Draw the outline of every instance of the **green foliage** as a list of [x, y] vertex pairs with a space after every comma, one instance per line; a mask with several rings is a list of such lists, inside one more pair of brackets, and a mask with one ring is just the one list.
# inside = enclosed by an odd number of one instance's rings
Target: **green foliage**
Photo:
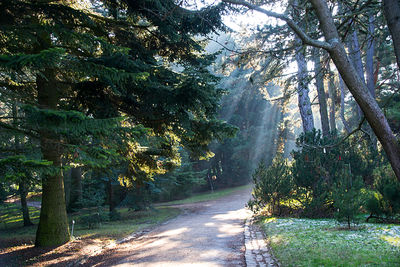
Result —
[[[114, 182], [123, 176], [126, 186], [138, 187], [153, 181], [155, 175], [163, 174], [172, 169], [179, 161], [178, 147], [186, 147], [193, 157], [206, 157], [211, 155], [209, 144], [216, 139], [220, 140], [235, 134], [235, 128], [216, 118], [222, 90], [217, 89], [218, 79], [207, 70], [215, 55], [203, 55], [203, 45], [194, 36], [203, 35], [223, 28], [220, 15], [221, 6], [206, 8], [198, 12], [185, 10], [173, 0], [161, 1], [42, 1], [0, 1], [0, 58], [1, 84], [0, 106], [7, 115], [1, 118], [0, 158], [1, 172], [6, 169], [8, 181], [17, 182], [22, 177], [35, 176], [43, 179], [62, 179], [61, 173], [71, 167], [78, 166], [88, 171], [96, 171], [99, 175], [92, 178], [111, 177]], [[51, 237], [63, 243], [69, 238], [64, 207], [51, 205], [43, 201], [42, 205], [61, 218], [52, 218], [63, 223], [59, 238]], [[91, 195], [82, 199], [83, 206], [96, 206], [104, 203], [104, 190], [83, 189]], [[54, 198], [63, 191], [59, 183], [43, 183], [43, 200], [49, 200], [49, 194]], [[53, 228], [42, 219], [39, 233]], [[51, 241], [47, 234], [38, 234], [42, 236], [43, 244]], [[138, 197], [146, 197], [137, 191]]]
[[121, 219], [121, 214], [115, 209], [110, 212], [109, 213], [109, 217], [110, 221], [116, 221]]
[[125, 198], [121, 203], [120, 205], [128, 208], [134, 211], [143, 211], [148, 209], [151, 208], [152, 202], [151, 194], [153, 186], [151, 182], [147, 182], [142, 185], [136, 185], [136, 187], [132, 188], [129, 189]]
[[[92, 213], [79, 217], [79, 220], [76, 222], [81, 225], [85, 225], [88, 229], [96, 229], [101, 227], [101, 224], [104, 220], [103, 216], [99, 213], [101, 212], [95, 212], [96, 213]], [[98, 210], [100, 211], [100, 209]]]
[[[182, 155], [181, 164], [174, 170], [166, 174], [159, 176], [156, 180], [154, 185], [155, 187], [152, 191], [155, 196], [156, 200], [164, 201], [168, 201], [180, 199], [190, 196], [193, 192], [193, 190], [206, 183], [207, 170], [195, 171], [193, 167], [194, 163], [189, 159], [188, 153], [182, 150], [181, 155]], [[160, 190], [156, 190], [157, 187]]]
[[104, 182], [100, 180], [95, 177], [92, 178], [89, 174], [82, 179], [82, 198], [79, 203], [75, 203], [79, 206], [84, 207], [99, 207], [105, 204], [105, 187]]
[[252, 194], [253, 199], [248, 202], [248, 206], [256, 212], [267, 206], [269, 214], [280, 215], [281, 213], [281, 202], [287, 201], [291, 196], [293, 185], [292, 176], [290, 172], [290, 167], [286, 159], [285, 159], [279, 154], [273, 161], [271, 165], [267, 168], [264, 163], [260, 162], [259, 166], [255, 171], [253, 175], [254, 188]]
[[[366, 207], [372, 214], [383, 215], [385, 209], [388, 215], [398, 213], [398, 195], [399, 189], [396, 185], [397, 181], [393, 173], [385, 173], [390, 167], [373, 169], [382, 159], [378, 153], [373, 151], [367, 142], [360, 142], [356, 139], [341, 140], [339, 135], [327, 138], [322, 137], [320, 131], [315, 131], [301, 135], [297, 140], [298, 149], [292, 152], [293, 160], [289, 166], [281, 157], [275, 158], [271, 166], [267, 168], [262, 163], [257, 169], [253, 175], [255, 186], [253, 192], [253, 200], [249, 201], [249, 206], [255, 211], [261, 211], [266, 207], [270, 214], [288, 214], [306, 217], [330, 217], [334, 215], [340, 221], [345, 221], [349, 225], [357, 220], [357, 215], [361, 208]], [[377, 192], [366, 190], [370, 186], [370, 178], [374, 169], [375, 180], [374, 187]]]
[[396, 178], [393, 171], [389, 165], [384, 165], [379, 167], [374, 170], [374, 177], [375, 179], [373, 189], [374, 187], [374, 191], [371, 191], [368, 198], [366, 207], [367, 211], [374, 215], [379, 217], [384, 216], [384, 219], [391, 219], [400, 213], [400, 182]]
[[342, 177], [342, 171], [346, 166], [350, 166], [351, 172], [354, 176], [362, 175], [366, 167], [366, 163], [361, 157], [359, 152], [355, 150], [351, 140], [347, 140], [331, 147], [330, 145], [340, 142], [340, 136], [335, 136], [328, 138], [323, 138], [320, 131], [315, 130], [309, 133], [300, 135], [296, 142], [297, 146], [301, 149], [292, 152], [294, 161], [292, 167], [293, 177], [297, 195], [296, 199], [299, 199], [304, 207], [304, 215], [311, 217], [331, 216], [333, 210], [332, 191], [335, 185]]
[[363, 203], [363, 197], [361, 193], [361, 189], [363, 188], [363, 182], [360, 176], [354, 177], [351, 173], [350, 167], [349, 165], [340, 171], [341, 175], [334, 184], [332, 191], [332, 195], [334, 203], [335, 213], [335, 217], [339, 222], [343, 222], [347, 223], [349, 230], [352, 223], [356, 223], [359, 221], [357, 216], [360, 208]]

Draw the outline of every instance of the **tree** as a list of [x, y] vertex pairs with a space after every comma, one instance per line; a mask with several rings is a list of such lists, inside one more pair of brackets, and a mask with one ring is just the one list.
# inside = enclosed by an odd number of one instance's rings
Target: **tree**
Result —
[[375, 100], [368, 91], [368, 89], [356, 70], [356, 69], [349, 59], [342, 43], [332, 16], [331, 11], [326, 1], [320, 0], [310, 0], [319, 22], [321, 29], [326, 41], [315, 40], [305, 33], [301, 27], [295, 23], [292, 19], [285, 15], [269, 11], [258, 6], [245, 1], [237, 0], [223, 0], [223, 2], [244, 6], [263, 13], [269, 16], [277, 18], [286, 22], [289, 27], [294, 31], [305, 44], [324, 49], [328, 52], [330, 56], [348, 88], [363, 112], [365, 117], [382, 145], [386, 153], [397, 178], [400, 180], [400, 146], [389, 125], [385, 116]]
[[[399, 1], [395, 0], [384, 0], [382, 1], [383, 5], [383, 8], [385, 17], [387, 21], [388, 27], [390, 31], [392, 37], [394, 49], [397, 61], [398, 68], [400, 69], [400, 19], [398, 14], [400, 13], [400, 5]], [[396, 172], [396, 176], [398, 176], [397, 174]]]
[[[1, 1], [0, 6], [0, 34], [8, 37], [1, 40], [0, 53], [1, 85], [2, 93], [16, 96], [27, 117], [17, 128], [3, 118], [0, 125], [5, 131], [16, 131], [41, 142], [39, 146], [42, 156], [38, 163], [42, 165], [49, 165], [42, 175], [42, 203], [40, 220], [36, 236], [36, 246], [43, 246], [63, 244], [69, 240], [69, 234], [64, 193], [62, 156], [81, 165], [105, 170], [110, 166], [118, 166], [123, 174], [133, 180], [151, 179], [154, 174], [164, 172], [173, 165], [178, 155], [177, 146], [185, 146], [196, 156], [208, 155], [208, 144], [214, 139], [221, 139], [236, 132], [234, 128], [215, 118], [219, 98], [222, 92], [215, 87], [217, 79], [206, 70], [213, 57], [200, 55], [201, 45], [191, 37], [195, 34], [206, 34], [220, 25], [219, 19], [203, 21], [203, 17], [218, 11], [218, 7], [196, 12], [187, 11], [175, 5], [174, 1], [100, 1], [88, 2], [85, 8], [80, 1], [61, 1]], [[184, 69], [179, 72], [174, 67]], [[161, 169], [158, 162], [164, 163]]]
[[327, 110], [327, 106], [325, 90], [323, 80], [323, 70], [321, 64], [320, 51], [316, 48], [314, 48], [313, 51], [314, 72], [315, 78], [315, 82], [317, 90], [318, 96], [318, 100], [320, 112], [322, 131], [325, 138], [329, 135], [330, 129], [328, 114]]

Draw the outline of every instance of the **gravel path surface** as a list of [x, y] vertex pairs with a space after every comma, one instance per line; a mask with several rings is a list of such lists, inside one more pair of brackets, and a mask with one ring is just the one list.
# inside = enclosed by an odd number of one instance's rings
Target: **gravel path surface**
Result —
[[246, 266], [245, 256], [244, 223], [251, 215], [249, 211], [244, 208], [246, 203], [250, 197], [250, 187], [214, 201], [183, 205], [179, 206], [184, 209], [184, 213], [176, 218], [137, 238], [118, 244], [113, 248], [86, 260], [84, 265], [91, 266], [203, 266]]

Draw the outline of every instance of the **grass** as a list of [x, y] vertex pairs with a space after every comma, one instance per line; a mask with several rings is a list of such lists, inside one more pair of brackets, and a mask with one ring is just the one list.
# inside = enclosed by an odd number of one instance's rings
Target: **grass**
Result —
[[[0, 205], [0, 230], [3, 230], [13, 228], [22, 227], [23, 225], [23, 219], [21, 210], [21, 206], [17, 204], [6, 203]], [[33, 207], [29, 207], [31, 221], [35, 223], [36, 222], [38, 222], [40, 211], [37, 209]]]
[[74, 217], [78, 217], [77, 224], [75, 225], [74, 236], [77, 237], [87, 237], [107, 239], [120, 239], [134, 232], [136, 232], [148, 227], [156, 225], [173, 218], [180, 214], [180, 210], [179, 209], [167, 207], [159, 207], [159, 208], [143, 211], [133, 211], [126, 208], [118, 209], [118, 211], [121, 215], [121, 219], [113, 221], [104, 221], [99, 226], [94, 229], [88, 229], [87, 224], [83, 223], [79, 223], [79, 217], [80, 215]]
[[[118, 239], [126, 236], [134, 232], [159, 224], [176, 216], [180, 213], [179, 209], [168, 207], [158, 207], [160, 208], [143, 211], [139, 211], [135, 212], [126, 208], [117, 209], [121, 216], [120, 220], [112, 221], [108, 221], [108, 213], [106, 208], [100, 209], [103, 221], [93, 229], [89, 229], [87, 223], [85, 223], [84, 217], [94, 213], [93, 209], [83, 209], [82, 211], [75, 213], [69, 215], [70, 227], [73, 218], [76, 222], [74, 232], [74, 237], [87, 237], [105, 239]], [[35, 226], [23, 227], [23, 220], [19, 205], [9, 203], [0, 206], [0, 243], [9, 244], [13, 240], [17, 240], [21, 243], [33, 243], [35, 236], [40, 211], [34, 207], [29, 207], [31, 219]]]
[[297, 219], [269, 218], [262, 221], [263, 228], [266, 234], [274, 255], [283, 266], [400, 266], [400, 225], [367, 224], [367, 223], [360, 224], [352, 230], [344, 230], [342, 226], [337, 224], [335, 220], [325, 219]]
[[188, 204], [192, 203], [208, 201], [218, 199], [225, 196], [229, 195], [237, 191], [241, 190], [245, 188], [249, 188], [253, 185], [246, 185], [242, 186], [219, 190], [217, 190], [212, 193], [213, 192], [200, 193], [185, 199], [172, 201], [160, 204], [163, 205], [171, 205]]

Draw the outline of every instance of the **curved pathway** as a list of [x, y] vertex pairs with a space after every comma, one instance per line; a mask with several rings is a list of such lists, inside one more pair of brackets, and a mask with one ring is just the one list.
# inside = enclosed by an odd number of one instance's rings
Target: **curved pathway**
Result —
[[[245, 251], [245, 243], [251, 246], [246, 253], [249, 257], [247, 266], [264, 266], [269, 265], [263, 257], [261, 262], [257, 246], [253, 246], [254, 242], [245, 241], [245, 228], [247, 238], [252, 238], [252, 229], [245, 225], [245, 221], [249, 219], [251, 214], [244, 206], [250, 197], [250, 187], [214, 201], [181, 205], [178, 206], [184, 210], [183, 214], [172, 220], [139, 237], [134, 236], [118, 244], [114, 248], [103, 251], [101, 254], [87, 258], [82, 265], [91, 266], [174, 266], [246, 266]], [[250, 256], [248, 252], [254, 249]]]

